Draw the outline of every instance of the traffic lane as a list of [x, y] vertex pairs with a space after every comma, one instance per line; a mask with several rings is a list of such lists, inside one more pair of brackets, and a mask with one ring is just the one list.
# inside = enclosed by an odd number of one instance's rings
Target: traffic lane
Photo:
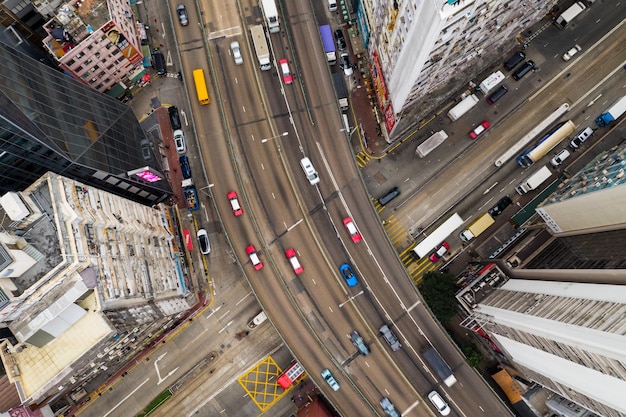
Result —
[[[200, 23], [206, 28], [210, 28], [212, 31], [208, 33], [208, 38], [211, 39], [221, 36], [232, 34], [241, 30], [242, 23], [239, 17], [240, 16], [237, 2], [212, 1], [206, 0], [199, 1], [201, 18]], [[174, 0], [175, 2], [180, 0]]]

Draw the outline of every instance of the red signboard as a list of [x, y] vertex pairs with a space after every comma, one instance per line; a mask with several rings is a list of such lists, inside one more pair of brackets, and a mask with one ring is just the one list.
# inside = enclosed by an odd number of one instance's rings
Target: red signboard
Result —
[[386, 128], [388, 135], [392, 131], [396, 123], [396, 120], [395, 115], [391, 101], [388, 101], [388, 102], [384, 111], [384, 116]]
[[186, 246], [189, 251], [193, 250], [193, 243], [190, 232], [189, 230], [185, 229], [183, 232], [185, 243]]

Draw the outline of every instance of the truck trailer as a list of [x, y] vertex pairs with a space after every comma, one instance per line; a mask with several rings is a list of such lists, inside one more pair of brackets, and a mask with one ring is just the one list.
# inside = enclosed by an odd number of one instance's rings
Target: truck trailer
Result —
[[606, 111], [596, 118], [596, 124], [600, 127], [605, 126], [615, 121], [620, 117], [626, 112], [626, 95], [617, 100], [611, 107], [609, 107]]
[[528, 193], [528, 192], [536, 189], [552, 175], [550, 170], [546, 165], [537, 171], [516, 187], [516, 191], [521, 195]]
[[435, 348], [432, 346], [422, 352], [422, 355], [426, 361], [444, 383], [446, 386], [450, 387], [456, 383], [457, 381], [451, 369], [448, 365], [442, 358]]
[[322, 41], [327, 61], [330, 65], [334, 65], [336, 62], [336, 53], [335, 44], [332, 32], [330, 25], [323, 25], [319, 27], [321, 39]]
[[479, 101], [476, 95], [473, 94], [466, 97], [448, 112], [448, 116], [452, 121], [456, 121], [463, 115], [476, 105]]
[[341, 73], [333, 73], [332, 76], [335, 90], [338, 100], [338, 105], [341, 111], [346, 111], [349, 107], [348, 94], [343, 74]]
[[484, 213], [471, 223], [469, 225], [466, 229], [461, 232], [459, 236], [462, 241], [467, 242], [483, 233], [490, 226], [496, 222], [489, 213]]

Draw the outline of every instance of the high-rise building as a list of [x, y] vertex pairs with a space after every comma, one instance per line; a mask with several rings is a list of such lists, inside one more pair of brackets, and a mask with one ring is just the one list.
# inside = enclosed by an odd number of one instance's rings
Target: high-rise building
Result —
[[0, 199], [3, 223], [0, 235], [0, 327], [11, 332], [0, 344], [0, 356], [10, 381], [17, 386], [23, 403], [30, 404], [68, 394], [76, 401], [99, 385], [164, 329], [166, 322], [172, 322], [197, 302], [187, 283], [167, 208], [161, 205], [156, 209], [52, 173], [47, 173], [22, 192], [5, 193]]
[[0, 60], [2, 67], [0, 74], [0, 194], [10, 191], [21, 191], [49, 170], [87, 184], [145, 204], [153, 205], [165, 200], [171, 193], [171, 187], [161, 174], [159, 149], [144, 133], [131, 108], [112, 98], [90, 88], [0, 42]]
[[405, 1], [375, 0], [364, 0], [357, 3], [357, 23], [363, 42], [367, 46], [370, 57], [372, 79], [381, 111], [384, 115], [387, 130], [392, 136], [414, 126], [453, 92], [465, 85], [482, 70], [486, 62], [503, 62], [509, 52], [516, 44], [516, 35], [548, 13], [557, 0], [544, 1], [472, 0], [411, 0]]

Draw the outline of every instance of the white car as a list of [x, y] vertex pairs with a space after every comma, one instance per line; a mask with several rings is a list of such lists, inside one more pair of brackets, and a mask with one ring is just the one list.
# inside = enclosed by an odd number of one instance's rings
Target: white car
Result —
[[438, 392], [434, 391], [433, 391], [429, 393], [428, 397], [432, 404], [436, 407], [438, 411], [441, 415], [446, 416], [450, 414], [450, 409], [448, 405], [443, 399]]
[[579, 52], [580, 52], [582, 48], [577, 44], [574, 47], [569, 50], [563, 55], [563, 59], [564, 61], [568, 61], [575, 55]]
[[200, 245], [200, 249], [202, 254], [209, 254], [211, 249], [207, 231], [204, 229], [199, 229], [197, 232], [197, 237]]
[[556, 167], [562, 164], [564, 160], [568, 158], [570, 156], [570, 152], [567, 149], [563, 149], [550, 160], [550, 164], [555, 167]]
[[239, 65], [243, 64], [243, 56], [242, 58], [240, 47], [238, 42], [237, 41], [233, 41], [230, 45], [234, 60], [237, 65]]
[[179, 154], [184, 154], [186, 151], [186, 147], [185, 142], [184, 135], [183, 131], [179, 129], [180, 130], [175, 130], [173, 134], [176, 149]]

